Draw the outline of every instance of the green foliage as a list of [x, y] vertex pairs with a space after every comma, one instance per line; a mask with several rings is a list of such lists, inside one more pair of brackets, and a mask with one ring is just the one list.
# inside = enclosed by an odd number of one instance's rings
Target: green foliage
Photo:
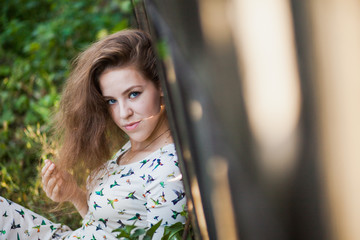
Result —
[[[117, 229], [112, 232], [119, 232], [119, 233], [116, 237], [120, 239], [127, 240], [136, 240], [140, 239], [147, 240], [151, 240], [155, 232], [160, 226], [162, 221], [159, 221], [158, 223], [154, 225], [150, 228], [146, 227], [147, 228], [139, 228], [133, 225], [127, 225], [123, 227]], [[169, 226], [165, 226], [163, 235], [161, 239], [162, 240], [182, 240], [185, 229], [185, 225], [181, 222], [178, 222], [174, 224]], [[189, 231], [187, 235], [186, 240], [189, 240], [194, 239], [193, 234], [191, 229], [189, 229]]]
[[169, 226], [165, 226], [163, 236], [161, 240], [182, 240], [184, 236], [184, 232], [186, 231], [187, 232], [186, 237], [184, 240], [189, 240], [194, 239], [194, 235], [189, 221], [188, 211], [186, 210], [185, 205], [183, 205], [183, 209], [180, 213], [180, 215], [185, 217], [187, 220], [185, 224], [178, 222]]
[[184, 225], [180, 222], [178, 222], [170, 226], [166, 226], [164, 230], [164, 234], [162, 238], [162, 240], [180, 240], [182, 239], [182, 235], [184, 230]]
[[[147, 240], [151, 240], [156, 230], [161, 226], [162, 220], [161, 220], [150, 228], [147, 227], [143, 228], [136, 227], [135, 225], [126, 225], [114, 230], [113, 232], [119, 232], [117, 238], [124, 240], [136, 240], [140, 239]], [[188, 218], [188, 214], [184, 204], [182, 212], [181, 211], [180, 215], [186, 217], [187, 221], [185, 225], [181, 222], [177, 222], [169, 226], [165, 226], [163, 235], [161, 240], [182, 240], [184, 235], [184, 231], [187, 231], [187, 234], [185, 240], [190, 240], [194, 239], [193, 232]]]
[[114, 230], [113, 232], [119, 232], [119, 234], [115, 237], [125, 240], [138, 240], [141, 236], [141, 239], [146, 240], [151, 240], [156, 230], [160, 227], [162, 220], [150, 228], [146, 227], [147, 228], [139, 228], [134, 225], [135, 223], [132, 225], [126, 225], [120, 228]]
[[0, 194], [41, 214], [46, 216], [54, 221], [64, 223], [74, 228], [78, 226], [80, 217], [65, 215], [63, 210], [60, 215], [55, 212], [49, 212], [49, 207], [53, 208], [55, 205], [46, 197], [41, 189], [41, 182], [38, 176], [42, 163], [41, 159], [53, 156], [53, 147], [48, 139], [50, 132], [50, 116], [58, 105], [61, 87], [69, 73], [70, 63], [75, 56], [92, 42], [106, 35], [120, 30], [129, 26], [130, 18], [132, 11], [130, 0], [117, 0], [112, 1], [102, 0], [80, 0], [76, 1], [62, 0], [6, 0], [1, 2], [0, 15]]
[[157, 52], [161, 60], [166, 60], [169, 56], [169, 48], [165, 40], [158, 40], [156, 44], [156, 46]]

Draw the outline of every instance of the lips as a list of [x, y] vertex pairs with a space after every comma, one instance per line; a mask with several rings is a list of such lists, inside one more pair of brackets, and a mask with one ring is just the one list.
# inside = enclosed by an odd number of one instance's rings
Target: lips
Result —
[[136, 121], [138, 122], [135, 122], [125, 125], [124, 128], [129, 131], [133, 130], [139, 125], [140, 121]]

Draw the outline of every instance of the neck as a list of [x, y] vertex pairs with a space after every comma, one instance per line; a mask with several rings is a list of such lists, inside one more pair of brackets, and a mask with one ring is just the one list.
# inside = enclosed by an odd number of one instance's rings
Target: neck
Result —
[[172, 143], [173, 141], [171, 137], [169, 126], [167, 120], [164, 120], [154, 131], [149, 138], [144, 141], [140, 142], [130, 140], [131, 144], [131, 150], [132, 152], [141, 151], [147, 151], [154, 150], [154, 148], [162, 147], [163, 146], [168, 143]]

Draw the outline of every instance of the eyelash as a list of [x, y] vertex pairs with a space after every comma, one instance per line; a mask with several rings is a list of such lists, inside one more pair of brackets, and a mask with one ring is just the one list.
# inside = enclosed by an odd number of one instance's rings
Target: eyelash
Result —
[[[129, 98], [132, 99], [137, 97], [142, 93], [138, 91], [133, 91], [135, 92], [131, 92], [129, 95]], [[135, 94], [135, 96], [131, 96], [134, 94]]]
[[[135, 92], [130, 92], [129, 95], [128, 94], [129, 99], [133, 99], [137, 97], [142, 93], [138, 91], [133, 91]], [[112, 105], [116, 103], [116, 100], [114, 99], [110, 99], [106, 101], [108, 105]], [[136, 94], [135, 95], [135, 96], [132, 95]]]
[[[112, 99], [110, 99], [106, 101], [107, 103], [107, 104], [111, 105], [115, 104], [116, 100]], [[113, 101], [114, 101], [114, 102], [113, 103]]]

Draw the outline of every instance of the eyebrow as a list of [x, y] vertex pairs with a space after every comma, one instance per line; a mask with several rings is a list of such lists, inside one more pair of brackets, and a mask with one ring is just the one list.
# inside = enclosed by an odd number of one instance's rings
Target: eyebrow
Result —
[[[130, 92], [135, 88], [140, 87], [142, 87], [142, 85], [135, 85], [131, 86], [127, 89], [124, 91], [123, 91], [122, 95], [126, 95]], [[112, 98], [112, 96], [103, 96], [103, 98]]]
[[136, 85], [132, 86], [127, 89], [123, 92], [123, 95], [127, 95], [127, 93], [131, 92], [133, 89], [138, 87], [142, 87], [142, 85]]

